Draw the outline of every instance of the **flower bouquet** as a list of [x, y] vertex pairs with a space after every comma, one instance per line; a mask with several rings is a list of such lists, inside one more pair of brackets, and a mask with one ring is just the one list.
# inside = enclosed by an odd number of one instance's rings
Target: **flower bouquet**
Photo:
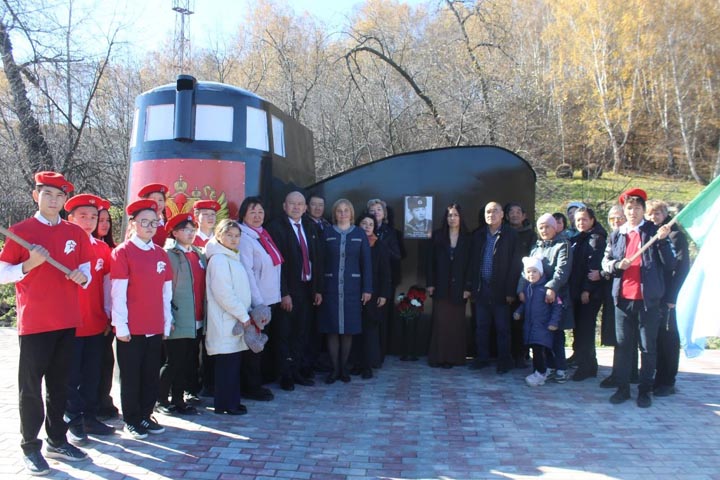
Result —
[[425, 289], [417, 286], [411, 286], [407, 293], [408, 294], [402, 293], [396, 298], [396, 310], [399, 316], [403, 321], [414, 320], [418, 319], [424, 309], [424, 305], [426, 300], [426, 293]]

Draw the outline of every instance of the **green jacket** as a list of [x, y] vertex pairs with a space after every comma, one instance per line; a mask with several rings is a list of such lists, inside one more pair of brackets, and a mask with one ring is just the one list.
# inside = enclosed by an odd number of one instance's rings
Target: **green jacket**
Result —
[[[171, 305], [173, 310], [174, 328], [170, 334], [169, 339], [196, 338], [197, 334], [195, 314], [195, 299], [192, 273], [190, 264], [184, 252], [176, 243], [172, 243], [170, 247], [166, 248], [173, 272], [173, 293]], [[207, 260], [204, 254], [193, 245], [192, 249], [198, 254], [202, 267], [207, 268]], [[206, 319], [203, 318], [203, 325]], [[203, 312], [207, 311], [203, 307]]]

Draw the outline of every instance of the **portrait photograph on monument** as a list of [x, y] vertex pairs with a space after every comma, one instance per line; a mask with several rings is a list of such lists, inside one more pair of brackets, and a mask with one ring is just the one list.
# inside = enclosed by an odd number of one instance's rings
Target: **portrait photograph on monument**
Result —
[[412, 195], [405, 197], [404, 234], [404, 238], [413, 239], [427, 239], [431, 238], [432, 232], [432, 208], [433, 196], [424, 196]]

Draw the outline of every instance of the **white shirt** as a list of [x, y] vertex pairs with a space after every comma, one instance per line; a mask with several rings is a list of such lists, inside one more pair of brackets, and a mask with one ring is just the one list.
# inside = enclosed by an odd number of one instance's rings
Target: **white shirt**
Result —
[[645, 222], [644, 218], [637, 226], [633, 227], [632, 227], [627, 223], [626, 223], [619, 227], [619, 232], [622, 234], [627, 234], [633, 231], [638, 232], [639, 231], [639, 227], [643, 225]]

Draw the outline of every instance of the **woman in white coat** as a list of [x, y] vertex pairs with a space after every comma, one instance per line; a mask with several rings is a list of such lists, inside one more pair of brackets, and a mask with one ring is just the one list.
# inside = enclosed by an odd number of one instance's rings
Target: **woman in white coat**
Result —
[[[265, 213], [262, 201], [259, 197], [246, 197], [239, 208], [240, 227], [244, 236], [239, 246], [240, 258], [249, 276], [252, 298], [252, 306], [265, 305], [271, 307], [273, 316], [281, 297], [280, 282], [281, 268], [283, 257], [267, 230], [263, 228]], [[263, 372], [267, 370], [268, 365], [262, 365], [273, 357], [268, 356], [266, 351], [256, 353], [249, 350], [242, 354], [242, 366], [241, 373], [243, 393], [244, 397], [262, 401], [273, 400], [273, 395], [270, 390], [262, 386], [263, 380]]]
[[[215, 358], [215, 386], [214, 409], [217, 414], [241, 415], [247, 413], [246, 407], [241, 404], [240, 381], [241, 352], [248, 349], [244, 339], [244, 327], [250, 324], [251, 289], [248, 275], [240, 260], [238, 248], [242, 231], [238, 223], [225, 218], [216, 226], [214, 238], [206, 244], [206, 254], [208, 261], [206, 276], [207, 302], [207, 327], [205, 343], [208, 354]], [[243, 328], [235, 328], [239, 323]]]

